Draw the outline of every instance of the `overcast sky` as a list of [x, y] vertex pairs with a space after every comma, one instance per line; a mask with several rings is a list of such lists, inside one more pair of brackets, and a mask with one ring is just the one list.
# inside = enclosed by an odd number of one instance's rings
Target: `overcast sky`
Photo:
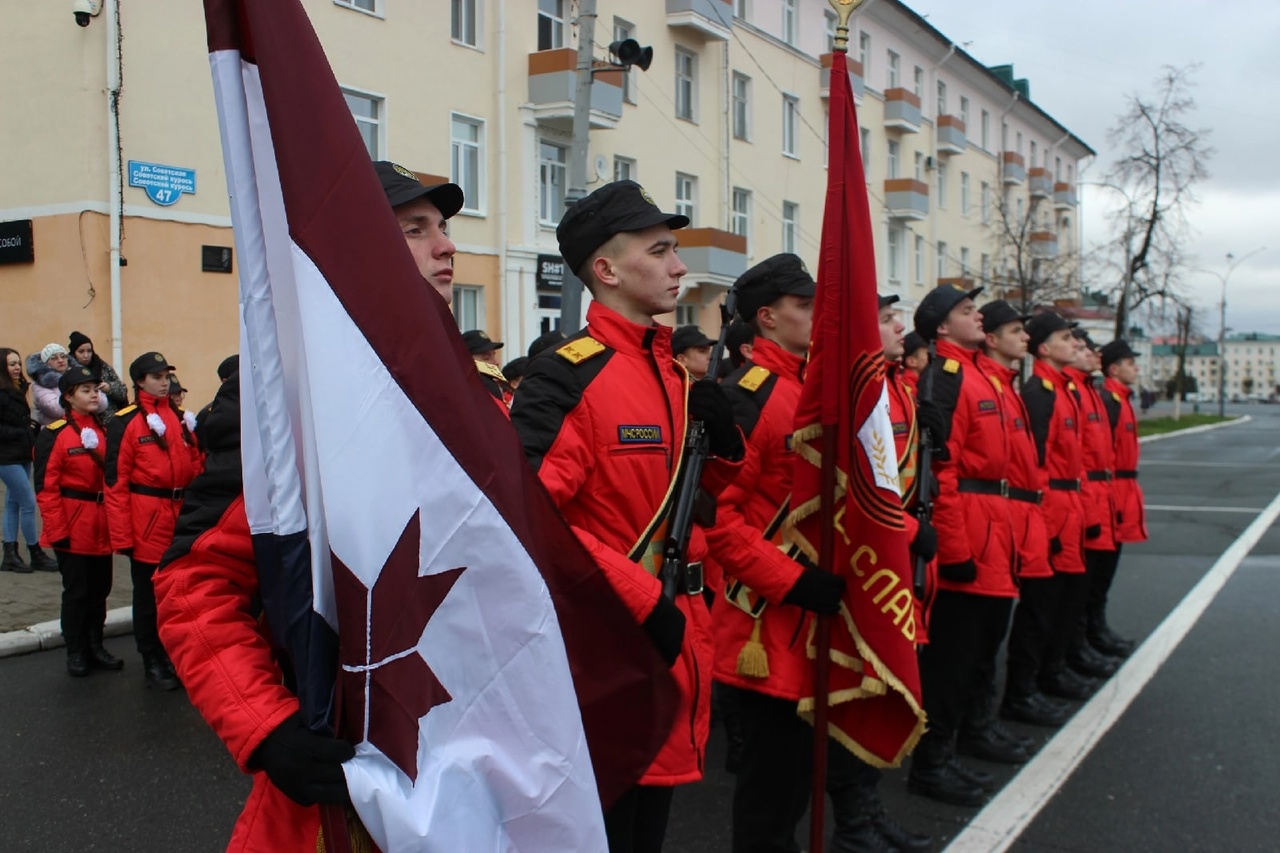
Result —
[[[1280, 4], [1269, 0], [1238, 0], [1158, 2], [1151, 0], [1083, 0], [1069, 4], [1019, 0], [906, 0], [914, 10], [985, 65], [1014, 63], [1016, 76], [1029, 78], [1032, 100], [1098, 152], [1098, 159], [1082, 174], [1085, 181], [1100, 181], [1119, 153], [1108, 146], [1107, 133], [1125, 107], [1126, 94], [1154, 95], [1162, 66], [1201, 63], [1193, 93], [1197, 108], [1186, 124], [1211, 129], [1210, 143], [1216, 150], [1190, 218], [1194, 231], [1186, 248], [1194, 266], [1225, 274], [1228, 251], [1240, 258], [1263, 246], [1266, 250], [1240, 263], [1229, 277], [1226, 327], [1230, 330], [1280, 333], [1280, 102]], [[1221, 278], [1201, 273], [1187, 273], [1197, 327], [1208, 335], [1217, 335]], [[1082, 213], [1086, 247], [1107, 239], [1107, 224], [1102, 213], [1110, 191], [1085, 188]]]

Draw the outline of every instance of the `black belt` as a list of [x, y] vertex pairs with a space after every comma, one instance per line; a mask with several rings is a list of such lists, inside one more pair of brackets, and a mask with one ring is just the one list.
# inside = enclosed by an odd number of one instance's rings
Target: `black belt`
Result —
[[1039, 505], [1042, 501], [1042, 492], [1038, 490], [1030, 490], [1009, 486], [1008, 489], [1008, 497], [1012, 500]]
[[169, 499], [175, 501], [183, 500], [184, 488], [169, 489], [147, 486], [133, 483], [129, 483], [128, 488], [131, 493], [147, 496]]
[[61, 496], [72, 499], [97, 503], [104, 503], [104, 493], [100, 491], [98, 492], [93, 492], [68, 488], [60, 488], [59, 491]]
[[1052, 490], [1065, 491], [1075, 491], [1077, 492], [1081, 490], [1081, 481], [1078, 479], [1049, 479], [1049, 488]]
[[676, 580], [676, 591], [681, 594], [698, 595], [703, 592], [704, 586], [703, 563], [700, 561], [683, 564]]
[[998, 480], [967, 478], [959, 478], [957, 488], [959, 492], [1008, 497], [1010, 489], [1007, 480]]
[[1113, 480], [1113, 473], [1109, 470], [1095, 470], [1087, 472], [1086, 476], [1088, 481], [1101, 482], [1109, 482]]
[[1116, 479], [1127, 479], [1134, 480], [1138, 479], [1138, 470], [1135, 469], [1131, 470], [1117, 470], [1113, 473]]

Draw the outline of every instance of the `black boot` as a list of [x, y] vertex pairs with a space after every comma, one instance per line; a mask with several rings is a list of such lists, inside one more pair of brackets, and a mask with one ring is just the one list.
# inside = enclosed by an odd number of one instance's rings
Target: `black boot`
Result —
[[103, 643], [103, 629], [101, 625], [90, 629], [89, 636], [89, 659], [93, 668], [115, 671], [123, 670], [124, 661], [106, 650]]
[[181, 685], [176, 676], [160, 656], [148, 656], [143, 659], [145, 683], [148, 688], [155, 688], [166, 691], [176, 690]]
[[1069, 667], [1079, 673], [1089, 677], [1107, 679], [1118, 670], [1120, 664], [1119, 660], [1102, 655], [1086, 642], [1082, 641], [1080, 645], [1069, 653], [1067, 657], [1067, 663]]
[[28, 551], [30, 558], [30, 565], [33, 570], [52, 572], [58, 572], [58, 566], [56, 560], [48, 555], [37, 545], [28, 545]]
[[976, 807], [984, 804], [988, 796], [983, 788], [957, 772], [953, 767], [948, 738], [925, 735], [913, 756], [908, 779], [908, 791], [941, 802], [957, 806]]
[[934, 843], [932, 836], [924, 834], [912, 832], [895, 821], [885, 810], [877, 798], [872, 818], [873, 824], [882, 837], [894, 848], [901, 853], [926, 853], [933, 850]]
[[1093, 647], [1102, 653], [1113, 657], [1126, 658], [1132, 653], [1135, 647], [1134, 641], [1119, 636], [1106, 625], [1105, 620], [1099, 618], [1100, 624], [1090, 624], [1088, 640]]
[[1034, 692], [1024, 696], [1006, 696], [1002, 702], [1000, 714], [1003, 719], [1044, 727], [1053, 728], [1061, 727], [1071, 716], [1070, 706], [1049, 699], [1039, 692]]
[[86, 651], [78, 650], [73, 651], [69, 649], [67, 657], [67, 671], [70, 676], [75, 677], [84, 677], [90, 674], [91, 666], [89, 656]]
[[1087, 700], [1093, 693], [1097, 686], [1097, 682], [1079, 674], [1064, 665], [1063, 668], [1051, 670], [1042, 674], [1039, 681], [1040, 690], [1048, 696], [1079, 701]]
[[21, 558], [18, 548], [18, 543], [16, 542], [3, 542], [3, 561], [0, 565], [0, 571], [12, 571], [18, 573], [29, 573], [34, 570]]
[[997, 739], [1017, 745], [1030, 755], [1036, 751], [1037, 741], [1030, 737], [1019, 734], [1005, 727], [996, 717], [987, 722], [991, 732]]
[[893, 853], [895, 849], [890, 843], [878, 830], [869, 814], [863, 814], [852, 820], [841, 821], [837, 815], [836, 826], [828, 848], [833, 853]]
[[994, 792], [998, 787], [998, 782], [995, 775], [968, 764], [963, 764], [953, 754], [949, 759], [949, 764], [955, 773], [986, 792]]
[[1011, 765], [1020, 765], [1026, 763], [1030, 758], [1029, 752], [1019, 744], [999, 737], [994, 730], [993, 725], [989, 724], [979, 729], [962, 732], [957, 741], [957, 752], [964, 755], [992, 762]]

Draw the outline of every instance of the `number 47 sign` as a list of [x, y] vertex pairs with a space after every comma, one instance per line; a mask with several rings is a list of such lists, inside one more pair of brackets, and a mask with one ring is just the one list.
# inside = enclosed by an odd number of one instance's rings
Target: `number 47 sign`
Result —
[[174, 204], [183, 193], [196, 194], [196, 173], [194, 169], [130, 160], [128, 164], [128, 186], [143, 188], [148, 196], [155, 204], [166, 206]]

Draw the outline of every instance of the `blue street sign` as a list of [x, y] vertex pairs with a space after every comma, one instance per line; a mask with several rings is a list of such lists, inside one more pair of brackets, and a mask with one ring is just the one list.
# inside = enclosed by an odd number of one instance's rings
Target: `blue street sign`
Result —
[[128, 186], [143, 188], [150, 199], [158, 205], [167, 206], [174, 204], [183, 193], [196, 194], [196, 170], [140, 161], [128, 160]]

